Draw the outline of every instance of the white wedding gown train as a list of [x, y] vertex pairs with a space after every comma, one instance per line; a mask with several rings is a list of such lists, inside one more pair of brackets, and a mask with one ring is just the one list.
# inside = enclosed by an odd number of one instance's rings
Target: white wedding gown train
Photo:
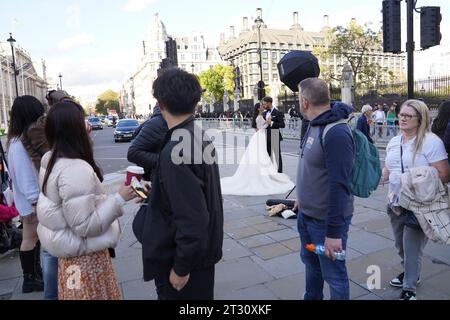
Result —
[[[266, 131], [264, 127], [265, 120], [260, 115], [257, 120], [257, 124], [260, 129], [253, 135], [246, 149], [235, 174], [231, 177], [221, 179], [222, 195], [258, 196], [275, 195], [289, 192], [295, 185], [286, 174], [278, 173], [278, 167], [276, 163], [272, 161], [267, 152], [266, 139]], [[275, 159], [274, 154], [271, 158]]]

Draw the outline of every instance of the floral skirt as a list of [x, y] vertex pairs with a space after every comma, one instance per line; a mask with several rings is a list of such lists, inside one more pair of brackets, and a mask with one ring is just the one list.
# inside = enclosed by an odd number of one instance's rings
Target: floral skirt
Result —
[[85, 256], [71, 258], [59, 258], [58, 267], [58, 296], [59, 300], [120, 300], [121, 296], [111, 258], [107, 249]]

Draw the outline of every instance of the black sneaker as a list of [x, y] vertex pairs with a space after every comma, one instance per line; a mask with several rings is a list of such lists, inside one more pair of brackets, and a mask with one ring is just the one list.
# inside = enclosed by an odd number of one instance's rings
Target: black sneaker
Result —
[[402, 291], [402, 293], [400, 299], [401, 300], [417, 300], [416, 295], [417, 294], [411, 291]]
[[[404, 273], [403, 271], [401, 274], [400, 274], [395, 278], [390, 281], [390, 285], [394, 287], [403, 287]], [[420, 282], [420, 277], [417, 282], [418, 285]]]

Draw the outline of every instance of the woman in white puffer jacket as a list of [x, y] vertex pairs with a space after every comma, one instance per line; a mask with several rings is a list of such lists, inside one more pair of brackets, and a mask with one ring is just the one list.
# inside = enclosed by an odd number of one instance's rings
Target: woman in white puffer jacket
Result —
[[65, 101], [57, 104], [49, 111], [46, 122], [46, 136], [51, 149], [42, 159], [39, 177], [41, 191], [37, 207], [37, 212], [39, 221], [38, 232], [42, 245], [50, 254], [59, 258], [58, 267], [58, 299], [76, 300], [81, 299], [95, 300], [100, 299], [120, 299], [120, 293], [108, 249], [116, 247], [120, 236], [120, 227], [117, 219], [123, 214], [122, 207], [126, 201], [136, 198], [133, 191], [130, 187], [123, 186], [117, 194], [108, 196], [104, 192], [101, 185], [102, 175], [94, 160], [92, 146], [85, 128], [82, 106], [70, 101]]

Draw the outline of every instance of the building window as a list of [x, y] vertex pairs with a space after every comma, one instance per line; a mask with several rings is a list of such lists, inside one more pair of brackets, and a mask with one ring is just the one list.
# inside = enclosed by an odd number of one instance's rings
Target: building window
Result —
[[186, 65], [184, 64], [182, 64], [181, 67], [183, 70], [186, 70]]
[[262, 53], [262, 57], [265, 59], [269, 58], [268, 57], [268, 52], [267, 51], [263, 51]]
[[263, 77], [264, 81], [267, 81], [265, 82], [269, 81], [269, 74], [265, 73], [264, 74], [264, 79]]
[[194, 37], [194, 42], [197, 42], [197, 37]]
[[272, 59], [277, 59], [277, 55], [278, 56], [276, 51], [273, 51], [272, 54]]
[[180, 60], [185, 60], [185, 54], [181, 54]]
[[268, 70], [268, 67], [269, 69], [268, 63], [263, 63], [263, 68], [264, 70]]

